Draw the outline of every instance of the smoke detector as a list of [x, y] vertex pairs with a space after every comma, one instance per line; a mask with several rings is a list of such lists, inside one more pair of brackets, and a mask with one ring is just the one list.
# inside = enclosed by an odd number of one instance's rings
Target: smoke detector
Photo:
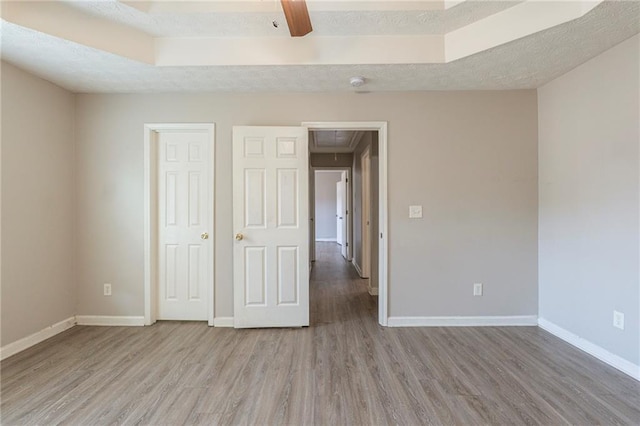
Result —
[[354, 76], [356, 77], [351, 77], [349, 81], [351, 86], [354, 87], [360, 87], [364, 85], [365, 83], [365, 78], [360, 76]]

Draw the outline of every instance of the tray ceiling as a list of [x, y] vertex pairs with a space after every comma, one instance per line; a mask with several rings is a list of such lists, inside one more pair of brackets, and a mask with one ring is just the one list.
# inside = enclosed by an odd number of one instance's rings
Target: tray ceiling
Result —
[[[286, 34], [286, 25], [276, 29], [270, 24], [273, 17], [282, 15], [272, 1], [188, 2], [147, 2], [129, 3], [106, 0], [95, 2], [3, 2], [2, 59], [75, 92], [292, 91], [373, 91], [511, 89], [535, 88], [568, 71], [616, 44], [640, 32], [640, 3], [635, 1], [575, 2], [490, 2], [466, 0], [450, 8], [448, 3], [434, 1], [412, 2], [333, 2], [322, 0], [307, 0], [315, 31], [301, 40], [292, 40]], [[357, 90], [349, 86], [348, 78], [356, 75], [364, 76], [368, 83]]]

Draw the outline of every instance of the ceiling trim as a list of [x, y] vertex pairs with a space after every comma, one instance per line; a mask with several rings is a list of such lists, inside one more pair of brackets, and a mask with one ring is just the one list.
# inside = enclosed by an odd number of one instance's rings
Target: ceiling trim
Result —
[[444, 9], [446, 10], [468, 1], [469, 0], [445, 0], [444, 3]]
[[[585, 16], [483, 52], [444, 64], [406, 64], [243, 66], [158, 66], [134, 60], [4, 20], [0, 27], [3, 67], [13, 65], [75, 93], [109, 93], [294, 92], [367, 93], [358, 102], [373, 102], [376, 93], [389, 91], [458, 90], [496, 90], [531, 89], [540, 87], [629, 38], [636, 37], [640, 31], [640, 3], [633, 1], [604, 1]], [[77, 0], [64, 0], [63, 4], [92, 17], [123, 25], [135, 25], [138, 31], [161, 34], [151, 21], [165, 26], [174, 23], [176, 30], [191, 22], [191, 17], [161, 17], [148, 15], [112, 0], [82, 3]], [[419, 14], [410, 19], [411, 12], [386, 16], [386, 29], [397, 17], [401, 23], [413, 19], [413, 23], [430, 20], [434, 16], [443, 16], [445, 12]], [[478, 21], [478, 16], [490, 16], [470, 11], [479, 6], [474, 0], [453, 8], [452, 17], [470, 14], [477, 17], [464, 22]], [[262, 25], [261, 18], [270, 19], [269, 13], [259, 18], [236, 16], [229, 23], [244, 22], [252, 28]], [[365, 76], [367, 84], [355, 90], [348, 82], [352, 76]], [[344, 18], [344, 22], [353, 21], [364, 14], [357, 13]], [[1, 2], [5, 10], [11, 11], [12, 2]], [[223, 14], [213, 20], [219, 24], [226, 22]], [[509, 9], [520, 3], [509, 0]], [[66, 34], [69, 39], [83, 34]], [[43, 16], [48, 23], [53, 22], [49, 16]], [[118, 47], [129, 47], [124, 41]], [[499, 7], [491, 15], [499, 14]], [[456, 24], [447, 28], [460, 28]], [[228, 34], [224, 31], [212, 34]]]
[[457, 60], [527, 36], [564, 23], [581, 18], [604, 0], [586, 1], [549, 1], [529, 0], [525, 2], [448, 33], [444, 37], [446, 56], [446, 62]]
[[87, 15], [63, 3], [55, 1], [2, 1], [2, 19], [17, 25], [28, 28], [53, 36], [144, 63], [155, 64], [155, 39], [150, 35], [121, 24]]

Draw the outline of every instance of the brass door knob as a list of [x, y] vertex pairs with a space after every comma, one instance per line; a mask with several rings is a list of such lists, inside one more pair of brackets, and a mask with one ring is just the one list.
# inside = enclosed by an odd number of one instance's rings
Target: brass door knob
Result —
[[203, 232], [200, 237], [201, 237], [202, 240], [205, 240], [209, 238], [209, 234], [207, 232]]
[[235, 239], [238, 241], [244, 240], [243, 239], [244, 237], [242, 233], [238, 233], [235, 235]]

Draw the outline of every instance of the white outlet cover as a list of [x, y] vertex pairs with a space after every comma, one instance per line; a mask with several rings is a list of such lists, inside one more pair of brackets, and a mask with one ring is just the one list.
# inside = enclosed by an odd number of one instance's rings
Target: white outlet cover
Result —
[[613, 315], [613, 326], [622, 330], [624, 330], [624, 314], [620, 312], [614, 310]]
[[420, 205], [413, 205], [409, 206], [409, 218], [421, 218], [423, 217], [422, 210], [422, 206]]

